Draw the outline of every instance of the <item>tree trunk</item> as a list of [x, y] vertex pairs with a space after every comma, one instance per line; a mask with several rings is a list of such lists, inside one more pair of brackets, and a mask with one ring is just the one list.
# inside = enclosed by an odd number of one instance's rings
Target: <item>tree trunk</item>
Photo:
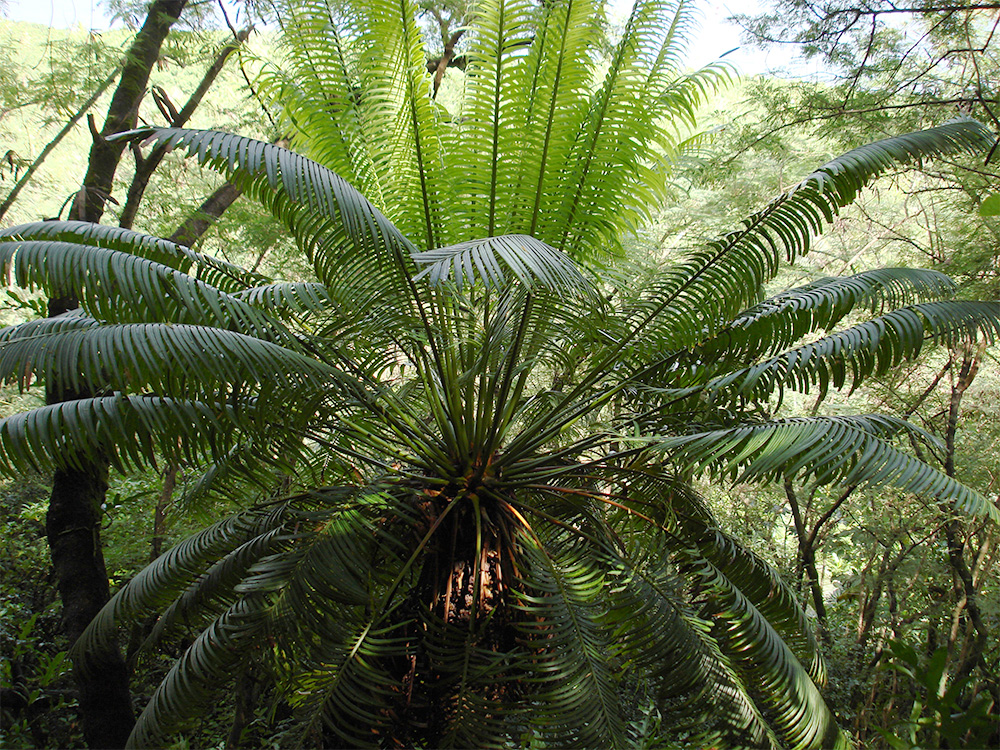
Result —
[[[968, 616], [974, 635], [965, 659], [959, 659], [956, 679], [968, 676], [980, 663], [989, 638], [989, 630], [984, 622], [979, 605], [978, 592], [965, 556], [965, 524], [948, 508], [950, 514], [944, 525], [948, 559], [956, 579], [957, 599], [956, 616], [961, 618], [962, 610]], [[945, 473], [951, 477], [956, 477], [955, 456], [957, 428], [962, 398], [976, 376], [985, 347], [981, 346], [978, 351], [964, 351], [961, 367], [952, 388], [945, 439], [946, 446]], [[957, 628], [950, 638], [952, 645], [957, 638]]]
[[[109, 584], [101, 546], [100, 531], [102, 512], [101, 506], [107, 487], [107, 469], [97, 463], [85, 469], [69, 469], [56, 472], [46, 520], [46, 529], [53, 567], [63, 607], [62, 626], [71, 643], [75, 642], [109, 597]], [[134, 724], [134, 719], [125, 663], [117, 647], [111, 647], [102, 653], [89, 655], [94, 668], [86, 673], [76, 669], [75, 675], [85, 740], [90, 748], [119, 748], [124, 746]]]
[[183, 222], [171, 236], [170, 240], [182, 245], [191, 246], [204, 235], [209, 228], [243, 193], [234, 183], [227, 182], [214, 191], [188, 219]]
[[[445, 519], [429, 544], [410, 609], [403, 608], [401, 616], [411, 620], [412, 656], [396, 663], [392, 669], [403, 688], [394, 701], [391, 731], [379, 739], [385, 748], [440, 747], [446, 741], [457, 711], [456, 694], [457, 685], [442, 672], [435, 653], [427, 647], [428, 634], [421, 623], [423, 617], [418, 610], [428, 613], [440, 627], [456, 628], [468, 633], [476, 648], [494, 652], [499, 658], [515, 650], [517, 639], [516, 623], [521, 618], [513, 603], [517, 577], [509, 544], [517, 521], [496, 502], [486, 502], [478, 509], [468, 500]], [[476, 688], [481, 698], [499, 707], [516, 695], [519, 685], [499, 678], [495, 683]], [[434, 522], [445, 506], [430, 503], [423, 509], [429, 522]], [[476, 511], [481, 514], [481, 536], [477, 544]]]
[[817, 618], [818, 633], [823, 644], [829, 646], [831, 642], [827, 615], [821, 582], [819, 578], [815, 555], [815, 536], [807, 534], [804, 520], [800, 510], [797, 497], [790, 477], [786, 477], [784, 481], [784, 489], [792, 512], [796, 535], [798, 542], [799, 558], [812, 599]]
[[[98, 223], [103, 215], [106, 202], [112, 191], [114, 178], [126, 144], [122, 141], [107, 141], [108, 136], [135, 127], [139, 106], [145, 95], [150, 72], [158, 57], [161, 46], [173, 24], [181, 14], [187, 0], [156, 0], [149, 8], [148, 14], [128, 53], [119, 84], [111, 102], [104, 125], [100, 132], [95, 132], [86, 175], [74, 206], [73, 213], [76, 219]], [[92, 131], [96, 130], [91, 123]]]
[[[67, 458], [65, 467], [55, 472], [46, 524], [56, 580], [63, 606], [64, 629], [72, 644], [109, 598], [109, 586], [102, 553], [101, 530], [101, 511], [107, 488], [107, 462]], [[96, 132], [92, 116], [89, 120], [94, 139], [86, 175], [69, 217], [99, 223], [111, 191], [124, 143], [107, 141], [106, 136], [134, 126], [150, 73], [166, 35], [186, 4], [186, 0], [157, 0], [150, 6], [147, 18], [130, 48], [101, 133]], [[134, 722], [126, 665], [116, 645], [99, 654], [89, 654], [90, 669], [74, 671], [80, 697], [79, 710], [86, 744], [92, 748], [123, 748]], [[78, 300], [69, 292], [49, 300], [50, 317], [78, 307]], [[58, 383], [49, 384], [47, 403], [90, 397], [89, 393], [70, 393]]]

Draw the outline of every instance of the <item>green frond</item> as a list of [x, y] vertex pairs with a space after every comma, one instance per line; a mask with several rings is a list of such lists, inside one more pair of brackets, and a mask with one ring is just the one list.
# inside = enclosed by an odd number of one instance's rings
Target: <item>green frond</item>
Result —
[[410, 0], [383, 0], [330, 3], [321, 1], [285, 6], [282, 68], [270, 74], [270, 90], [283, 106], [296, 134], [294, 141], [308, 155], [351, 180], [383, 210], [402, 231], [429, 249], [452, 240], [441, 233], [446, 209], [443, 197], [450, 177], [444, 172], [439, 144], [442, 122], [431, 100], [431, 85], [422, 35], [417, 22], [418, 5]]
[[107, 461], [119, 471], [150, 465], [158, 454], [170, 460], [198, 463], [224, 453], [235, 429], [249, 429], [249, 421], [238, 411], [228, 406], [154, 396], [115, 395], [61, 402], [10, 416], [0, 421], [0, 470], [6, 473], [49, 470], [66, 465], [80, 467], [97, 460]]
[[888, 485], [948, 502], [960, 511], [1000, 521], [1000, 511], [984, 496], [886, 442], [885, 436], [903, 427], [913, 428], [905, 422], [878, 415], [867, 416], [795, 418], [656, 440], [659, 449], [667, 451], [672, 462], [735, 480], [775, 480], [799, 473], [823, 483]]
[[981, 341], [992, 343], [1000, 339], [1000, 305], [993, 302], [941, 301], [921, 304], [895, 311], [824, 337], [818, 341], [800, 346], [752, 366], [732, 372], [709, 383], [707, 389], [714, 399], [721, 393], [731, 393], [733, 397], [763, 400], [778, 387], [790, 387], [808, 393], [811, 386], [818, 384], [822, 393], [826, 393], [831, 384], [840, 390], [850, 377], [852, 390], [870, 377], [882, 375], [903, 362], [917, 358], [928, 341], [948, 346], [962, 342]]
[[[694, 115], [705, 94], [721, 82], [711, 69], [690, 74], [681, 73], [685, 38], [694, 17], [694, 4], [683, 0], [675, 3], [640, 1], [635, 4], [611, 56], [607, 72], [586, 103], [586, 117], [578, 124], [573, 144], [557, 165], [560, 186], [551, 190], [562, 199], [553, 204], [539, 225], [539, 231], [554, 238], [548, 241], [577, 258], [619, 248], [621, 230], [650, 220], [649, 207], [661, 204], [666, 194], [669, 159], [679, 146], [685, 129], [695, 127]], [[630, 169], [617, 168], [620, 163], [629, 163]]]
[[594, 289], [570, 258], [543, 242], [527, 235], [507, 235], [469, 241], [442, 248], [416, 253], [413, 257], [416, 263], [425, 267], [414, 279], [428, 276], [431, 285], [438, 285], [452, 277], [458, 289], [475, 283], [477, 276], [489, 287], [501, 289], [508, 283], [504, 271], [504, 267], [528, 288], [539, 284], [554, 290], [566, 290], [594, 294]]
[[108, 390], [137, 394], [148, 388], [163, 396], [182, 395], [188, 398], [210, 398], [226, 387], [246, 398], [257, 396], [287, 405], [315, 398], [336, 375], [334, 369], [304, 355], [263, 340], [221, 328], [155, 323], [115, 325], [103, 325], [85, 317], [59, 317], [33, 321], [0, 331], [0, 381], [17, 384], [23, 391], [36, 379], [78, 392]]
[[747, 304], [757, 301], [764, 283], [773, 278], [783, 260], [790, 262], [810, 250], [812, 238], [846, 206], [869, 181], [895, 166], [951, 153], [987, 150], [993, 145], [993, 135], [984, 125], [964, 117], [938, 127], [880, 141], [856, 149], [828, 163], [744, 221], [742, 229], [730, 233], [686, 257], [677, 266], [668, 270], [647, 299], [632, 313], [635, 326], [643, 330], [652, 323], [673, 350], [698, 345], [721, 330], [723, 321], [734, 319]]
[[951, 279], [938, 271], [907, 268], [885, 268], [866, 271], [847, 277], [824, 277], [801, 287], [785, 291], [749, 308], [738, 315], [713, 338], [694, 350], [691, 358], [709, 358], [725, 351], [730, 360], [745, 355], [774, 354], [809, 334], [819, 330], [828, 330], [857, 309], [867, 309], [872, 313], [952, 296], [956, 286]]
[[529, 668], [537, 703], [530, 722], [547, 744], [557, 746], [620, 747], [624, 739], [624, 719], [617, 695], [617, 678], [610, 665], [619, 657], [617, 646], [609, 640], [605, 625], [606, 615], [601, 593], [606, 580], [600, 568], [584, 563], [580, 542], [568, 534], [557, 534], [557, 538], [550, 541], [525, 535], [522, 548], [526, 573], [524, 578], [525, 592], [519, 596], [518, 607], [525, 615], [520, 626], [524, 646], [534, 653]]
[[328, 311], [330, 301], [328, 293], [322, 284], [310, 282], [278, 282], [242, 290], [234, 296], [247, 300], [249, 304], [269, 311], [288, 312], [300, 315]]
[[25, 224], [0, 230], [0, 239], [64, 242], [103, 247], [141, 257], [162, 265], [177, 269], [225, 292], [233, 292], [267, 281], [266, 277], [215, 257], [195, 252], [184, 246], [164, 239], [121, 228], [87, 222], [65, 221], [45, 221]]
[[850, 377], [852, 391], [870, 377], [884, 374], [904, 361], [917, 358], [928, 340], [949, 346], [965, 341], [984, 340], [991, 343], [1000, 338], [1000, 307], [994, 302], [945, 301], [928, 303], [894, 311], [880, 317], [824, 337], [818, 341], [800, 346], [771, 359], [729, 374], [710, 383], [707, 390], [712, 394], [729, 391], [736, 397], [762, 399], [779, 387], [792, 387], [807, 394], [811, 385], [819, 384], [821, 393], [826, 393], [832, 383], [835, 388], [842, 388]]
[[654, 704], [660, 712], [665, 728], [708, 746], [728, 747], [733, 744], [748, 743], [755, 747], [779, 747], [767, 721], [760, 713], [730, 658], [721, 652], [710, 632], [710, 623], [700, 617], [690, 599], [687, 585], [677, 573], [673, 552], [682, 541], [647, 528], [633, 536], [628, 549], [611, 557], [613, 570], [619, 574], [610, 579], [611, 621], [619, 624], [615, 636], [632, 659], [639, 676], [652, 679]]
[[443, 146], [453, 179], [450, 194], [454, 241], [522, 231], [525, 227], [511, 225], [500, 218], [522, 184], [515, 181], [514, 164], [509, 155], [521, 153], [525, 112], [521, 98], [525, 92], [521, 87], [525, 61], [524, 50], [533, 42], [537, 6], [529, 0], [485, 0], [477, 5], [477, 13], [466, 55], [467, 65], [460, 111], [443, 133]]
[[267, 610], [264, 600], [243, 597], [238, 600], [197, 637], [174, 664], [141, 713], [126, 744], [126, 748], [143, 748], [160, 746], [163, 736], [185, 719], [192, 718], [200, 713], [202, 705], [220, 692], [222, 686], [250, 662], [252, 655], [262, 648], [261, 637], [267, 624]]
[[713, 622], [712, 633], [722, 649], [732, 657], [747, 684], [751, 685], [756, 699], [762, 704], [762, 712], [776, 729], [784, 744], [797, 750], [818, 747], [827, 747], [845, 750], [850, 747], [850, 741], [837, 725], [835, 717], [826, 705], [808, 672], [761, 611], [721, 571], [700, 555], [691, 555], [685, 567], [685, 574], [697, 578], [701, 590], [699, 598], [706, 603], [703, 614]]
[[688, 522], [692, 538], [701, 554], [722, 574], [747, 597], [770, 624], [806, 670], [816, 686], [826, 687], [826, 664], [805, 613], [798, 603], [793, 592], [770, 565], [720, 530]]
[[569, 165], [577, 136], [586, 117], [593, 74], [588, 53], [603, 36], [599, 24], [604, 11], [591, 0], [559, 0], [542, 6], [537, 12], [536, 29], [523, 63], [518, 66], [514, 86], [523, 93], [509, 101], [521, 130], [521, 138], [514, 151], [503, 160], [510, 162], [510, 170], [503, 179], [515, 187], [499, 209], [503, 212], [496, 223], [502, 232], [530, 234], [558, 246], [559, 231], [554, 224], [562, 219], [550, 197], [561, 194], [561, 171]]
[[221, 172], [257, 198], [295, 234], [297, 240], [310, 259], [319, 279], [340, 310], [364, 316], [414, 302], [410, 280], [415, 269], [411, 256], [417, 249], [383, 214], [341, 177], [305, 157], [275, 145], [214, 131], [157, 129], [133, 131], [119, 136], [169, 148], [186, 147], [188, 154]]
[[233, 559], [240, 560], [244, 566], [248, 541], [263, 546], [255, 552], [254, 559], [261, 557], [278, 540], [287, 506], [279, 506], [263, 514], [257, 509], [240, 512], [215, 523], [174, 545], [137, 574], [113, 596], [106, 606], [97, 614], [73, 648], [72, 655], [77, 668], [90, 669], [89, 654], [100, 651], [114, 636], [123, 623], [139, 620], [163, 610], [197, 582], [204, 579], [206, 570], [223, 567], [231, 569]]
[[42, 289], [51, 296], [76, 296], [86, 312], [107, 322], [161, 322], [190, 323], [234, 329], [267, 340], [293, 343], [294, 339], [279, 321], [236, 297], [172, 267], [127, 252], [102, 247], [50, 240], [0, 241], [0, 274], [13, 276], [14, 282], [21, 287]]

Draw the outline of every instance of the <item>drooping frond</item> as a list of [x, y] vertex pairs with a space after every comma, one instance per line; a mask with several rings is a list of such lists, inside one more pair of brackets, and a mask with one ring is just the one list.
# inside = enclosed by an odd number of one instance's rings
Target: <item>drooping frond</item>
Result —
[[259, 645], [260, 637], [267, 623], [265, 604], [258, 598], [245, 597], [240, 599], [203, 631], [172, 666], [166, 677], [157, 688], [139, 716], [126, 744], [126, 748], [142, 748], [158, 746], [163, 735], [181, 719], [189, 717], [198, 712], [197, 707], [204, 704], [218, 692], [219, 684], [247, 667], [252, 648]]
[[91, 316], [105, 321], [125, 323], [152, 322], [190, 323], [235, 329], [258, 338], [294, 345], [294, 338], [277, 319], [236, 297], [172, 267], [126, 252], [102, 247], [50, 240], [0, 241], [0, 275], [11, 276], [20, 287], [42, 289], [51, 296], [75, 296]]
[[323, 284], [308, 282], [278, 282], [260, 286], [256, 286], [239, 292], [235, 296], [244, 299], [251, 305], [272, 311], [301, 315], [324, 312], [329, 308], [329, 296]]
[[223, 405], [154, 396], [115, 395], [61, 402], [13, 415], [0, 421], [0, 469], [6, 473], [49, 470], [67, 461], [76, 467], [88, 461], [103, 460], [122, 471], [151, 464], [157, 454], [173, 459], [197, 463], [225, 453], [233, 429], [249, 429], [251, 423], [239, 412]]
[[22, 390], [38, 379], [80, 392], [107, 389], [136, 394], [148, 388], [163, 396], [210, 397], [226, 387], [272, 398], [287, 403], [313, 398], [323, 390], [322, 384], [337, 375], [331, 367], [277, 344], [221, 328], [155, 323], [115, 325], [100, 325], [97, 321], [79, 317], [40, 319], [0, 331], [0, 381], [17, 383]]
[[794, 593], [773, 568], [731, 537], [718, 529], [687, 521], [691, 536], [699, 551], [709, 562], [747, 597], [770, 624], [804, 667], [813, 681], [820, 687], [826, 686], [826, 664], [804, 610], [798, 603]]
[[737, 586], [706, 558], [692, 555], [685, 566], [686, 574], [697, 578], [706, 599], [706, 615], [710, 616], [713, 623], [712, 633], [723, 651], [735, 656], [744, 679], [750, 684], [763, 708], [762, 712], [774, 726], [786, 745], [795, 748], [828, 747], [847, 750], [851, 743], [838, 726], [835, 718], [823, 700], [808, 672], [765, 616]]
[[761, 714], [739, 674], [734, 660], [724, 654], [711, 634], [710, 623], [698, 615], [686, 582], [678, 573], [674, 556], [678, 541], [674, 536], [657, 534], [655, 529], [646, 528], [632, 537], [627, 548], [609, 558], [612, 563], [610, 582], [610, 618], [614, 622], [622, 618], [616, 634], [637, 668], [652, 680], [653, 704], [660, 712], [665, 728], [707, 746], [727, 747], [734, 744], [747, 743], [755, 747], [777, 748], [779, 744], [767, 721]]
[[851, 417], [792, 418], [657, 440], [660, 449], [669, 452], [670, 461], [734, 480], [774, 480], [800, 473], [821, 483], [866, 484], [885, 484], [952, 503], [958, 510], [1000, 521], [1000, 511], [984, 496], [887, 442], [885, 437], [900, 429], [916, 429], [901, 420], [874, 415]]
[[530, 668], [536, 690], [537, 710], [533, 712], [532, 722], [546, 743], [559, 747], [574, 744], [597, 747], [620, 747], [624, 740], [622, 708], [617, 698], [616, 677], [609, 664], [617, 657], [615, 644], [609, 641], [607, 631], [602, 625], [606, 615], [601, 598], [604, 576], [599, 568], [584, 563], [580, 541], [557, 528], [555, 538], [546, 541], [532, 536], [525, 539], [522, 548], [528, 572], [525, 584], [528, 591], [521, 595], [518, 607], [526, 616], [522, 628], [524, 644], [534, 654]]
[[[225, 569], [227, 576], [234, 570], [246, 570], [255, 561], [272, 551], [281, 540], [282, 525], [288, 508], [282, 505], [262, 514], [258, 509], [240, 512], [215, 523], [173, 546], [135, 576], [111, 598], [109, 602], [97, 615], [74, 646], [74, 656], [79, 668], [89, 669], [88, 654], [99, 651], [111, 641], [121, 623], [159, 613], [192, 588], [192, 583], [205, 582], [219, 574], [209, 575], [207, 571]], [[208, 598], [201, 598], [201, 604], [208, 603]]]
[[701, 346], [694, 349], [689, 359], [709, 359], [725, 351], [728, 359], [737, 361], [740, 355], [759, 356], [776, 353], [811, 333], [821, 330], [828, 330], [856, 310], [865, 308], [874, 313], [915, 303], [949, 297], [954, 293], [955, 285], [951, 279], [938, 271], [906, 268], [883, 268], [866, 271], [847, 277], [825, 277], [798, 288], [787, 290], [745, 310]]
[[405, 327], [400, 317], [414, 300], [415, 293], [410, 280], [414, 272], [412, 255], [417, 249], [383, 214], [341, 177], [305, 157], [275, 145], [218, 132], [174, 129], [138, 130], [122, 136], [172, 148], [186, 147], [188, 154], [224, 173], [247, 192], [259, 198], [270, 211], [293, 231], [337, 309], [348, 318], [391, 316], [398, 326]]

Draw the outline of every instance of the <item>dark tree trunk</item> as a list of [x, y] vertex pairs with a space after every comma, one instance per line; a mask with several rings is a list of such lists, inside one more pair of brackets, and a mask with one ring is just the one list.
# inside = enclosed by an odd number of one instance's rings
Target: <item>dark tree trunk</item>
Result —
[[[170, 127], [180, 128], [185, 126], [224, 67], [227, 60], [249, 36], [251, 29], [247, 28], [239, 33], [222, 47], [189, 100], [179, 112], [174, 112], [162, 93], [166, 106], [160, 108], [167, 110]], [[126, 202], [122, 210], [119, 225], [125, 228], [132, 228], [141, 201], [153, 173], [159, 165], [167, 152], [166, 146], [155, 147], [147, 157], [142, 158], [137, 147], [135, 151], [136, 161], [136, 171], [128, 192]]]
[[[55, 472], [46, 526], [56, 580], [63, 606], [63, 623], [71, 644], [75, 641], [109, 597], [109, 586], [102, 552], [101, 531], [101, 511], [107, 487], [107, 462], [68, 457], [64, 468]], [[106, 140], [107, 136], [134, 126], [151, 70], [158, 57], [161, 45], [186, 4], [186, 0], [157, 0], [150, 7], [145, 22], [129, 51], [102, 130], [98, 134], [92, 118], [88, 118], [94, 138], [86, 175], [69, 217], [95, 223], [100, 221], [125, 144]], [[88, 670], [75, 669], [80, 716], [86, 742], [90, 748], [123, 748], [134, 722], [126, 665], [116, 645], [102, 653], [88, 655]], [[49, 300], [49, 315], [57, 315], [79, 306], [73, 289]], [[47, 403], [90, 397], [88, 393], [70, 393], [57, 382], [48, 384]]]
[[[71, 642], [75, 642], [109, 597], [109, 585], [101, 546], [100, 531], [102, 512], [101, 506], [107, 487], [106, 471], [97, 463], [84, 470], [62, 470], [55, 474], [51, 498], [46, 518], [46, 528], [53, 566], [63, 607], [62, 616], [63, 629]], [[99, 654], [91, 654], [89, 658], [95, 668], [87, 673], [77, 669], [75, 675], [86, 744], [92, 748], [123, 748], [134, 723], [134, 718], [125, 663], [118, 649], [113, 647]]]
[[233, 183], [227, 182], [214, 191], [201, 205], [196, 212], [181, 224], [169, 239], [181, 245], [191, 246], [206, 233], [211, 226], [241, 195], [242, 191]]
[[[429, 544], [409, 609], [403, 607], [403, 616], [411, 620], [412, 657], [396, 664], [393, 670], [403, 689], [397, 696], [392, 711], [393, 722], [387, 735], [381, 738], [382, 746], [388, 748], [439, 747], [446, 744], [458, 707], [456, 703], [456, 685], [426, 646], [427, 633], [419, 623], [422, 619], [418, 611], [429, 612], [438, 625], [466, 632], [477, 648], [494, 652], [502, 661], [517, 649], [517, 624], [522, 618], [513, 603], [517, 580], [511, 542], [517, 521], [496, 502], [484, 501], [481, 510], [481, 547], [477, 552], [475, 512], [468, 498], [445, 519]], [[474, 688], [483, 699], [499, 707], [516, 697], [520, 685], [500, 677], [495, 683]], [[428, 503], [424, 509], [428, 522], [434, 522], [445, 506]]]
[[799, 559], [812, 599], [817, 618], [819, 636], [824, 645], [829, 646], [832, 642], [829, 629], [824, 597], [816, 563], [815, 537], [807, 533], [805, 524], [791, 478], [787, 476], [784, 481], [784, 488], [792, 513], [799, 551]]
[[[952, 514], [947, 519], [944, 526], [948, 558], [956, 579], [957, 599], [956, 614], [959, 618], [963, 613], [968, 617], [974, 633], [968, 652], [959, 661], [956, 679], [969, 676], [976, 666], [982, 666], [985, 672], [989, 672], [981, 661], [989, 639], [989, 628], [985, 623], [979, 606], [978, 591], [966, 558], [966, 544], [965, 523]], [[982, 346], [978, 351], [965, 351], [956, 380], [952, 387], [945, 438], [946, 447], [945, 472], [950, 477], [956, 477], [955, 456], [957, 429], [962, 399], [975, 378], [986, 346]], [[957, 632], [953, 632], [951, 640], [957, 640]]]

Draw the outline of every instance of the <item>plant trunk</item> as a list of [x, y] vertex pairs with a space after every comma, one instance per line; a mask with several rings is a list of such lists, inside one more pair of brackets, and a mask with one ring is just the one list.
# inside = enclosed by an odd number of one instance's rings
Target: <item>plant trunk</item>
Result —
[[815, 537], [807, 533], [795, 491], [790, 477], [785, 477], [784, 488], [792, 513], [798, 544], [800, 561], [812, 599], [817, 618], [818, 632], [821, 641], [827, 646], [831, 644], [827, 613], [821, 584], [816, 566], [815, 549]]
[[107, 137], [134, 127], [137, 121], [139, 107], [145, 95], [150, 73], [159, 56], [161, 46], [174, 23], [179, 17], [188, 0], [156, 0], [149, 7], [148, 14], [128, 53], [119, 83], [114, 95], [101, 131], [97, 132], [92, 119], [90, 121], [93, 138], [87, 172], [72, 211], [75, 218], [96, 223], [100, 221], [107, 201], [111, 194], [115, 175], [125, 146], [125, 141], [108, 141]]
[[[980, 663], [989, 638], [989, 630], [984, 622], [979, 605], [978, 592], [965, 556], [965, 523], [951, 513], [944, 525], [949, 561], [956, 578], [958, 603], [956, 609], [956, 619], [961, 616], [963, 609], [967, 616], [974, 634], [965, 658], [959, 660], [956, 679], [967, 677]], [[980, 347], [979, 351], [966, 350], [957, 378], [952, 387], [945, 438], [946, 447], [945, 472], [950, 477], [956, 477], [955, 456], [957, 428], [962, 398], [977, 374], [984, 347]], [[957, 627], [950, 638], [952, 645], [957, 638]]]
[[[447, 743], [458, 711], [453, 675], [443, 672], [432, 651], [427, 648], [426, 639], [435, 640], [434, 628], [446, 629], [463, 633], [480, 650], [489, 650], [499, 655], [515, 651], [517, 611], [512, 605], [517, 571], [509, 544], [514, 519], [495, 505], [481, 508], [481, 537], [477, 546], [477, 527], [471, 502], [462, 502], [463, 507], [454, 509], [438, 530], [429, 546], [414, 593], [411, 610], [403, 616], [414, 619], [412, 657], [398, 664], [395, 670], [403, 687], [395, 703], [391, 736], [385, 738], [382, 746], [392, 748], [439, 747]], [[480, 697], [499, 706], [511, 700], [517, 687], [509, 681], [502, 680], [477, 687]]]
[[[248, 37], [251, 31], [249, 27], [239, 33], [224, 45], [208, 68], [196, 89], [182, 109], [169, 118], [169, 127], [180, 128], [185, 126], [220, 73], [228, 59]], [[167, 147], [160, 145], [153, 149], [147, 157], [142, 158], [137, 147], [135, 151], [136, 169], [119, 222], [122, 228], [132, 228], [141, 201], [153, 173], [159, 165], [167, 152]]]
[[230, 182], [226, 182], [212, 193], [191, 216], [181, 224], [169, 239], [176, 243], [187, 246], [193, 246], [218, 219], [242, 194], [242, 190]]

